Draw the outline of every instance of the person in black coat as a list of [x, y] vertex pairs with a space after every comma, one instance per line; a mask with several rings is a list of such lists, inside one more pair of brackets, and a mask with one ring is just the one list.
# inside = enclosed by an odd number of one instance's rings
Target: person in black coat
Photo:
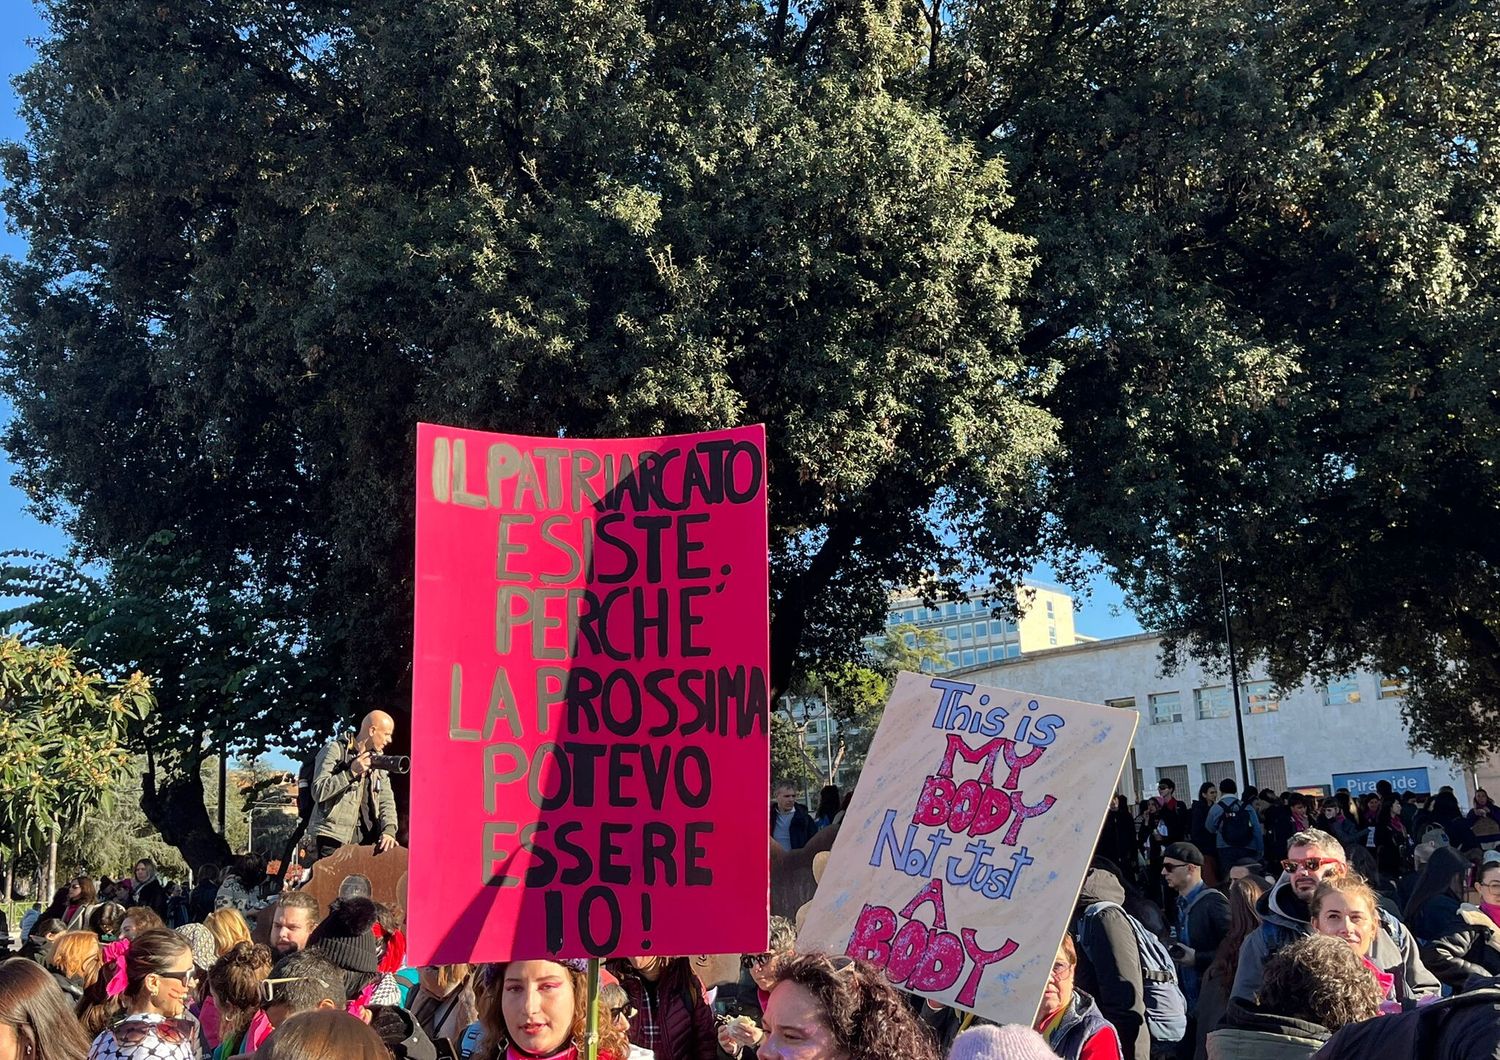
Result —
[[1117, 794], [1103, 824], [1096, 848], [1096, 855], [1107, 859], [1120, 868], [1127, 878], [1136, 879], [1138, 862], [1135, 823], [1127, 796]]
[[132, 904], [149, 907], [165, 922], [168, 914], [168, 892], [158, 877], [155, 862], [148, 858], [142, 858], [134, 865], [134, 885]]
[[1075, 975], [1076, 986], [1094, 999], [1102, 1015], [1117, 1031], [1124, 1060], [1150, 1060], [1151, 1040], [1146, 1021], [1142, 968], [1136, 936], [1123, 910], [1126, 892], [1119, 878], [1107, 869], [1093, 866], [1087, 873], [1081, 889], [1074, 917], [1075, 928], [1080, 924], [1087, 909], [1099, 902], [1111, 903], [1121, 909], [1104, 906], [1092, 916], [1089, 930], [1077, 932], [1078, 962]]
[[1209, 810], [1218, 797], [1217, 785], [1213, 782], [1204, 782], [1200, 787], [1197, 800], [1190, 807], [1190, 820], [1188, 841], [1192, 843], [1205, 855], [1205, 877], [1213, 886], [1226, 878], [1230, 866], [1217, 864], [1217, 843], [1215, 835], [1208, 830], [1206, 822]]
[[1500, 1060], [1500, 977], [1476, 982], [1470, 991], [1405, 1011], [1355, 1023], [1336, 1032], [1316, 1055], [1315, 1060], [1368, 1060], [1385, 1057], [1418, 1057], [1424, 1060]]
[[[1429, 914], [1422, 921], [1428, 932], [1420, 949], [1421, 959], [1436, 977], [1457, 992], [1462, 992], [1478, 980], [1500, 976], [1500, 925], [1491, 914], [1500, 907], [1500, 861], [1488, 861], [1481, 866], [1477, 883], [1481, 905], [1460, 904], [1452, 895], [1452, 887], [1428, 900], [1421, 909]], [[1424, 891], [1420, 886], [1413, 896], [1414, 905], [1422, 900]], [[1447, 875], [1452, 868], [1463, 869], [1448, 862], [1439, 874]], [[1434, 863], [1450, 848], [1440, 848], [1433, 855]], [[1451, 858], [1461, 863], [1464, 859], [1455, 853]], [[1438, 916], [1442, 916], [1446, 922], [1438, 923]]]

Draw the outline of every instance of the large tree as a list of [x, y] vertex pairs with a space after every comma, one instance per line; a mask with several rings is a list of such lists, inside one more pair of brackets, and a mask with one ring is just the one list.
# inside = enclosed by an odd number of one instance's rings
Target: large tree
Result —
[[[756, 421], [768, 424], [773, 568], [773, 680], [784, 688], [799, 658], [849, 658], [883, 617], [887, 585], [1014, 579], [1036, 559], [1043, 515], [1037, 472], [1054, 445], [1055, 420], [1040, 406], [1052, 376], [1017, 352], [1016, 290], [1030, 264], [1026, 243], [1000, 221], [1009, 201], [1003, 165], [901, 89], [917, 36], [874, 5], [807, 20], [728, 0], [692, 5], [550, 0], [522, 7], [441, 0], [423, 4], [55, 2], [36, 66], [19, 80], [29, 138], [5, 154], [6, 206], [30, 250], [0, 270], [5, 390], [18, 412], [5, 441], [38, 508], [68, 524], [87, 558], [116, 562], [165, 530], [179, 606], [204, 614], [226, 600], [255, 621], [263, 600], [303, 625], [288, 661], [330, 675], [329, 694], [303, 703], [299, 678], [279, 710], [319, 721], [405, 700], [409, 654], [413, 423], [419, 419], [538, 434], [614, 435], [683, 431]], [[164, 791], [201, 802], [193, 760], [205, 716], [175, 704], [166, 674], [160, 723], [177, 752]], [[191, 650], [158, 660], [165, 669], [224, 677], [190, 626], [178, 630]], [[212, 847], [198, 809], [152, 816]]]

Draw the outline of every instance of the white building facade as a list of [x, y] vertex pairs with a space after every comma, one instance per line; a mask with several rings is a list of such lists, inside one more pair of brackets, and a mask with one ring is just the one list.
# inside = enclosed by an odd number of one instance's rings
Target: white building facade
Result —
[[[1140, 720], [1119, 789], [1136, 800], [1154, 795], [1158, 779], [1170, 776], [1184, 801], [1195, 799], [1200, 783], [1232, 777], [1242, 784], [1231, 693], [1225, 675], [1208, 672], [1189, 659], [1177, 673], [1164, 677], [1160, 663], [1160, 638], [1152, 633], [1032, 651], [990, 666], [963, 667], [953, 675], [984, 684], [1138, 711]], [[1326, 685], [1310, 684], [1279, 692], [1253, 667], [1241, 677], [1241, 711], [1252, 780], [1256, 786], [1324, 793], [1345, 785], [1358, 794], [1383, 776], [1399, 789], [1435, 791], [1450, 784], [1464, 804], [1470, 788], [1460, 765], [1409, 748], [1400, 712], [1402, 689], [1399, 681], [1362, 671]]]

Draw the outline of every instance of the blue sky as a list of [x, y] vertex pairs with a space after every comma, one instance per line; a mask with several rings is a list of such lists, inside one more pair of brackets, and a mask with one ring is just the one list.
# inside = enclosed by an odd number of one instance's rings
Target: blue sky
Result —
[[[25, 132], [17, 113], [17, 100], [10, 80], [35, 60], [30, 40], [44, 33], [44, 23], [29, 0], [0, 0], [0, 25], [6, 28], [0, 35], [0, 73], [4, 80], [0, 101], [0, 140], [20, 140]], [[67, 547], [67, 537], [58, 528], [42, 524], [25, 512], [25, 497], [10, 481], [16, 470], [13, 461], [0, 449], [0, 550], [20, 548], [59, 553]], [[1077, 631], [1096, 637], [1111, 637], [1140, 632], [1139, 622], [1123, 607], [1122, 593], [1104, 577], [1095, 578], [1090, 599], [1082, 602], [1076, 619]], [[8, 227], [0, 235], [0, 255], [23, 256], [26, 246]], [[12, 414], [10, 406], [0, 398], [0, 423], [8, 422]], [[1043, 566], [1033, 574], [1040, 581], [1053, 582], [1052, 572]]]

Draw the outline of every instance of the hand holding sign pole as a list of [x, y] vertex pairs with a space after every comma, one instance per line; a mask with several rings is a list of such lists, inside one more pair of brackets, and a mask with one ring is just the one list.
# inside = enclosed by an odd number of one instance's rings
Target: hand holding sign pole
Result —
[[960, 679], [902, 673], [897, 682], [796, 946], [800, 951], [841, 953], [871, 961], [898, 987], [1002, 1022], [1032, 1024], [1067, 917], [1071, 912], [1138, 719], [1135, 713], [977, 685]]
[[759, 427], [659, 439], [599, 441], [511, 436], [419, 424], [409, 950], [413, 965], [758, 949], [768, 933], [765, 797], [769, 784], [768, 580], [764, 437]]

